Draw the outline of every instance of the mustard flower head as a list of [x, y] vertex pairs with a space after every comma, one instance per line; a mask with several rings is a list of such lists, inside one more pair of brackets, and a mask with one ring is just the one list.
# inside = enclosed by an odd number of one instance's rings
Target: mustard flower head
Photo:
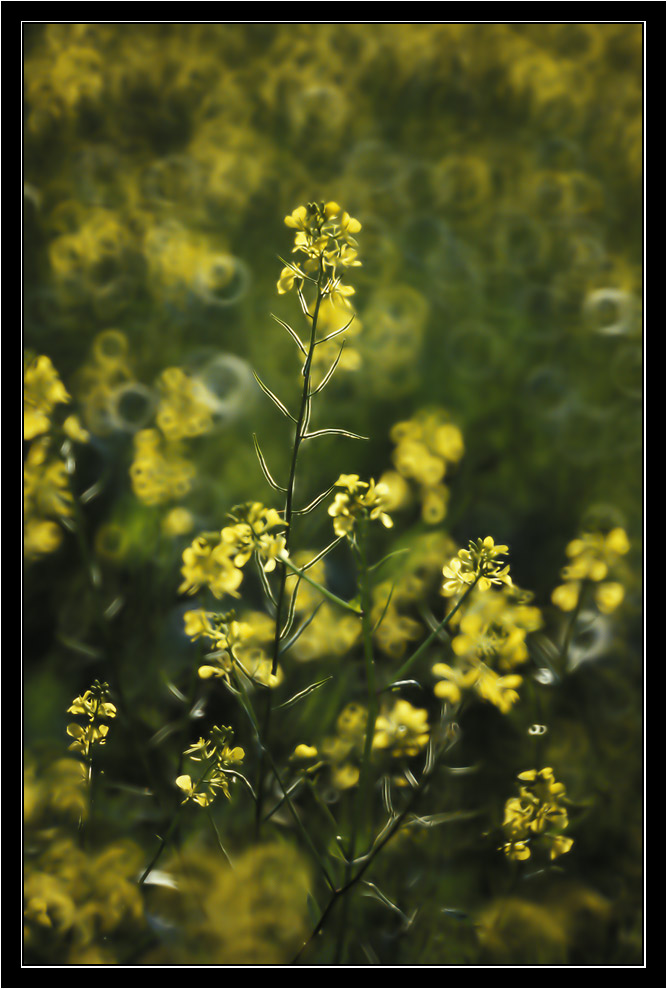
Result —
[[449, 490], [443, 481], [450, 465], [456, 465], [464, 454], [464, 444], [461, 430], [450, 420], [446, 410], [439, 408], [420, 409], [410, 420], [397, 422], [390, 430], [390, 436], [395, 445], [392, 457], [397, 476], [408, 482], [418, 485], [423, 520], [431, 524], [438, 524], [446, 515], [449, 496]]
[[208, 738], [200, 738], [183, 753], [195, 762], [204, 762], [208, 764], [199, 778], [195, 782], [187, 773], [176, 778], [176, 784], [185, 795], [184, 804], [191, 800], [202, 807], [210, 806], [218, 792], [222, 792], [226, 797], [230, 797], [230, 783], [235, 781], [234, 767], [239, 765], [245, 757], [245, 751], [239, 747], [232, 747], [233, 731], [225, 726], [212, 728]]
[[522, 685], [522, 677], [516, 674], [500, 675], [488, 665], [473, 656], [467, 656], [457, 668], [444, 663], [436, 663], [431, 670], [438, 680], [434, 688], [434, 695], [454, 705], [458, 704], [467, 690], [474, 690], [480, 699], [492, 704], [503, 714], [507, 714], [519, 699], [517, 688]]
[[50, 427], [50, 416], [56, 404], [70, 402], [70, 397], [48, 355], [40, 355], [30, 362], [24, 372], [24, 439], [29, 440], [47, 431]]
[[280, 667], [272, 674], [272, 661], [262, 647], [266, 637], [256, 618], [251, 622], [237, 620], [233, 611], [223, 614], [208, 612], [201, 608], [184, 613], [185, 632], [193, 640], [204, 638], [214, 644], [214, 651], [206, 655], [206, 662], [199, 667], [198, 672], [200, 679], [219, 678], [231, 683], [231, 675], [236, 667], [248, 678], [269, 687], [277, 686], [282, 680], [283, 675]]
[[468, 605], [464, 614], [457, 613], [451, 622], [457, 629], [453, 632], [452, 647], [455, 654], [460, 657], [475, 656], [501, 670], [510, 670], [528, 660], [527, 636], [542, 626], [542, 617], [539, 609], [530, 604], [530, 596], [515, 586], [504, 586], [492, 594], [480, 592], [475, 589], [468, 600]]
[[573, 839], [563, 834], [568, 825], [568, 815], [564, 804], [566, 787], [555, 780], [553, 770], [549, 767], [539, 770], [531, 770], [520, 773], [518, 777], [522, 784], [519, 788], [519, 796], [506, 801], [502, 828], [507, 840], [502, 849], [507, 857], [514, 860], [524, 860], [530, 858], [533, 842], [545, 849], [552, 860], [569, 851], [574, 844]]
[[229, 595], [240, 598], [238, 590], [243, 578], [242, 572], [233, 562], [233, 547], [221, 540], [216, 534], [212, 537], [205, 535], [198, 536], [184, 551], [182, 556], [183, 564], [181, 571], [183, 580], [179, 588], [180, 593], [194, 594], [202, 587], [208, 587], [217, 599]]
[[303, 259], [284, 267], [277, 285], [279, 295], [289, 291], [296, 285], [299, 289], [308, 278], [317, 280], [320, 270], [326, 275], [322, 288], [322, 294], [329, 297], [334, 304], [351, 309], [349, 298], [354, 292], [352, 286], [342, 284], [341, 277], [350, 268], [362, 265], [355, 249], [359, 246], [353, 235], [361, 230], [361, 223], [346, 212], [335, 202], [311, 203], [297, 207], [285, 220], [285, 224], [296, 231], [292, 253], [304, 255]]
[[480, 591], [488, 590], [492, 585], [506, 585], [511, 586], [512, 582], [509, 573], [509, 565], [503, 566], [498, 557], [508, 552], [507, 545], [495, 545], [492, 537], [488, 537], [469, 542], [468, 549], [459, 550], [457, 557], [453, 558], [442, 570], [446, 579], [442, 586], [442, 594], [449, 597], [475, 584]]
[[407, 700], [398, 699], [391, 710], [379, 715], [376, 722], [373, 743], [373, 749], [386, 750], [394, 757], [410, 757], [418, 754], [428, 742], [429, 736], [428, 714], [426, 710], [414, 708]]
[[554, 589], [551, 598], [553, 603], [561, 610], [566, 612], [573, 611], [579, 603], [583, 582], [588, 580], [593, 586], [593, 596], [598, 609], [604, 614], [610, 614], [617, 609], [624, 599], [625, 591], [623, 584], [615, 580], [606, 579], [622, 557], [630, 550], [630, 544], [624, 528], [617, 527], [606, 533], [585, 533], [570, 542], [565, 550], [570, 562], [561, 571], [561, 576], [565, 582]]
[[109, 726], [106, 721], [116, 716], [116, 706], [108, 700], [109, 694], [109, 688], [107, 683], [101, 683], [96, 680], [88, 691], [74, 700], [68, 709], [68, 713], [82, 716], [88, 720], [84, 727], [76, 721], [67, 727], [67, 734], [74, 739], [68, 748], [88, 758], [90, 755], [91, 747], [95, 744], [104, 745], [109, 730]]
[[153, 505], [162, 504], [172, 499], [180, 498], [189, 493], [196, 468], [183, 454], [183, 448], [181, 442], [165, 440], [158, 429], [149, 428], [141, 430], [134, 435], [134, 458], [129, 470], [133, 491], [144, 504]]
[[385, 510], [389, 497], [389, 490], [384, 484], [375, 482], [372, 478], [369, 482], [361, 481], [358, 475], [342, 474], [334, 484], [343, 490], [336, 493], [334, 501], [328, 508], [328, 513], [333, 519], [334, 530], [337, 536], [353, 539], [356, 525], [359, 519], [365, 518], [380, 521], [386, 528], [391, 528], [394, 523]]
[[266, 573], [275, 570], [277, 560], [285, 548], [285, 536], [281, 533], [276, 533], [277, 529], [286, 527], [286, 523], [276, 509], [266, 507], [258, 502], [235, 506], [230, 515], [236, 524], [224, 528], [221, 533], [222, 542], [228, 545], [232, 553], [235, 566], [242, 567], [250, 558], [254, 551], [258, 556]]
[[50, 440], [48, 436], [40, 436], [31, 443], [24, 464], [24, 553], [27, 560], [51, 552], [59, 546], [62, 537], [60, 528], [53, 519], [70, 517], [73, 513], [73, 497], [69, 487], [68, 471], [65, 462], [58, 457], [54, 458], [49, 455]]

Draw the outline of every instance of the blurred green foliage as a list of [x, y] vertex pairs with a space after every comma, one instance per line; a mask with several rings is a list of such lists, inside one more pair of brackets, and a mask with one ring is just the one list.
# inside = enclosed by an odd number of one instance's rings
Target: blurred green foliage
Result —
[[[641, 957], [642, 726], [641, 587], [642, 479], [642, 26], [630, 23], [222, 23], [62, 23], [24, 25], [24, 342], [28, 359], [48, 354], [90, 439], [69, 449], [74, 509], [58, 547], [25, 562], [24, 717], [26, 756], [37, 781], [65, 752], [66, 707], [98, 677], [117, 692], [120, 714], [100, 757], [107, 784], [98, 788], [95, 839], [100, 848], [131, 839], [130, 861], [148, 861], [179, 797], [173, 785], [182, 751], [198, 734], [196, 716], [248, 730], [231, 698], [196, 679], [199, 654], [182, 631], [187, 602], [178, 594], [181, 554], [196, 532], [220, 529], [234, 504], [272, 498], [252, 449], [256, 432], [275, 477], [289, 468], [289, 429], [255, 385], [252, 368], [285, 400], [300, 388], [293, 344], [269, 314], [292, 321], [297, 303], [275, 289], [289, 241], [282, 218], [303, 202], [336, 200], [361, 221], [362, 267], [353, 272], [355, 320], [339, 371], [317, 406], [314, 427], [340, 426], [372, 438], [365, 445], [331, 436], [300, 463], [299, 497], [307, 501], [344, 472], [379, 477], [392, 466], [391, 426], [429, 407], [443, 409], [464, 435], [465, 452], [447, 477], [448, 503], [437, 531], [458, 544], [489, 533], [510, 547], [513, 578], [533, 593], [546, 621], [530, 656], [561, 636], [563, 617], [550, 601], [569, 542], [578, 532], [623, 527], [630, 539], [621, 609], [575, 629], [576, 662], [558, 683], [530, 679], [525, 702], [506, 717], [490, 705], [465, 708], [455, 765], [475, 770], [441, 777], [442, 811], [475, 808], [480, 821], [403, 834], [378, 861], [372, 879], [394, 903], [422, 905], [411, 925], [377, 900], [362, 899], [364, 926], [350, 960], [359, 964], [636, 964]], [[494, 837], [515, 774], [541, 760], [567, 782], [576, 845], [558, 871], [517, 882]], [[157, 893], [150, 935], [130, 922], [140, 910], [122, 874], [105, 947], [96, 955], [81, 920], [69, 960], [234, 962], [234, 931], [221, 933], [217, 897], [241, 895], [227, 878], [201, 909], [212, 958], [202, 957], [192, 916], [172, 956], [161, 947]], [[317, 665], [332, 684], [314, 695], [274, 745], [282, 760], [320, 725], [331, 728], [358, 673], [341, 648]], [[299, 911], [284, 889], [272, 888], [260, 853], [243, 849], [253, 810], [237, 795], [216, 813], [232, 849], [278, 910]], [[238, 917], [241, 963], [283, 960], [280, 930], [249, 936], [254, 906], [247, 896]], [[210, 834], [190, 816], [178, 827], [177, 840], [194, 848], [187, 896], [197, 904], [201, 849]], [[410, 545], [433, 528], [413, 501], [396, 520], [396, 544]], [[300, 521], [300, 546], [322, 546], [333, 537], [325, 511]], [[354, 578], [343, 553], [327, 560], [330, 588], [345, 596]], [[315, 679], [303, 661], [292, 665], [286, 697]], [[28, 954], [41, 965], [61, 960], [56, 936]], [[248, 577], [243, 606], [262, 610], [261, 584]], [[96, 904], [93, 878], [82, 882], [70, 902]], [[186, 389], [191, 380], [205, 384], [206, 408]], [[525, 733], [536, 720], [549, 728], [537, 741]]]

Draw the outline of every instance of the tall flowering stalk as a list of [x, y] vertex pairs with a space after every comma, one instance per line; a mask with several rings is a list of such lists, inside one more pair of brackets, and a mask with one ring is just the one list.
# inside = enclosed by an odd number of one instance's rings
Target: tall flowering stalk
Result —
[[[255, 434], [253, 441], [263, 477], [282, 501], [281, 509], [254, 502], [234, 507], [223, 529], [199, 534], [183, 554], [181, 592], [193, 595], [206, 588], [216, 599], [241, 598], [245, 569], [254, 560], [271, 614], [239, 621], [233, 611], [189, 610], [185, 615], [185, 632], [193, 639], [207, 639], [213, 648], [199, 667], [199, 678], [217, 681], [236, 696], [257, 738], [259, 752], [255, 787], [237, 770], [244, 750], [228, 747], [226, 734], [214, 744], [201, 739], [185, 753], [207, 763], [199, 779], [183, 773], [175, 780], [185, 803], [208, 809], [219, 791], [229, 796], [229, 780], [240, 778], [255, 800], [255, 837], [259, 839], [262, 826], [284, 804], [330, 891], [310, 938], [303, 944], [295, 963], [338, 907], [335, 963], [345, 963], [352, 924], [349, 891], [362, 883], [387, 906], [402, 911], [363, 877], [386, 845], [402, 827], [426, 827], [471, 816], [467, 811], [422, 816], [415, 811], [440, 763], [458, 737], [456, 714], [469, 694], [507, 714], [518, 701], [522, 678], [513, 669], [528, 658], [524, 635], [540, 624], [510, 577], [506, 545], [497, 545], [491, 536], [472, 540], [454, 556], [443, 550], [441, 595], [447, 600], [444, 618], [430, 621], [430, 630], [394, 670], [384, 671], [376, 665], [377, 634], [387, 615], [395, 583], [380, 607], [375, 571], [400, 549], [377, 561], [370, 560], [369, 532], [375, 524], [391, 531], [396, 503], [389, 483], [345, 473], [304, 506], [294, 498], [302, 444], [326, 435], [365, 439], [343, 428], [310, 429], [313, 400], [327, 386], [340, 362], [345, 344], [323, 369], [316, 348], [343, 335], [355, 319], [350, 300], [355, 290], [345, 281], [350, 270], [360, 265], [355, 237], [362, 225], [332, 201], [300, 205], [284, 221], [294, 233], [291, 260], [285, 260], [277, 285], [278, 294], [295, 293], [308, 329], [305, 335], [275, 316], [298, 350], [302, 370], [297, 409], [281, 398], [255, 373], [258, 386], [293, 427], [288, 473], [283, 481], [275, 479]], [[288, 678], [281, 667], [283, 658], [309, 627], [327, 601], [345, 612], [354, 629], [347, 648], [359, 649], [363, 658], [365, 701], [349, 700], [338, 716], [334, 735], [298, 744], [284, 768], [274, 758], [271, 742], [271, 712], [293, 706], [332, 678], [316, 681], [280, 704], [273, 704], [274, 691]], [[339, 543], [346, 543], [356, 562], [357, 596], [346, 602], [325, 587], [321, 562]], [[421, 659], [445, 648], [453, 664], [438, 662], [431, 667], [440, 714], [414, 705], [394, 692], [420, 682], [405, 679]], [[309, 560], [293, 550], [299, 518], [317, 509], [327, 498], [334, 539]], [[324, 852], [311, 834], [308, 818], [296, 808], [296, 794], [305, 786], [329, 823], [338, 853]], [[350, 790], [338, 820], [318, 790], [323, 779], [341, 795]], [[273, 774], [281, 795], [273, 809], [265, 810], [267, 773]], [[461, 455], [461, 444], [451, 449], [455, 434], [440, 424], [440, 437], [453, 459]], [[312, 588], [306, 616], [296, 597], [302, 583]], [[386, 820], [376, 834], [380, 787]], [[419, 624], [408, 626], [408, 639], [419, 639]], [[343, 323], [331, 330], [333, 314]], [[155, 865], [160, 849], [142, 879]]]

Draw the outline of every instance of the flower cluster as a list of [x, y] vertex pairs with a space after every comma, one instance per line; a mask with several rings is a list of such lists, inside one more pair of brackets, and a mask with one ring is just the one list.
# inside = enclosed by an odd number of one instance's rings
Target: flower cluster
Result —
[[135, 879], [142, 862], [142, 850], [129, 841], [118, 841], [104, 846], [92, 854], [87, 854], [68, 836], [51, 830], [52, 839], [48, 847], [36, 858], [27, 860], [24, 875], [24, 928], [25, 944], [40, 958], [56, 959], [70, 965], [113, 964], [121, 961], [124, 953], [123, 945], [129, 934], [142, 930], [145, 923], [142, 898]]
[[379, 519], [386, 528], [393, 527], [393, 521], [386, 511], [388, 491], [386, 486], [371, 479], [370, 482], [361, 481], [358, 474], [342, 474], [335, 483], [335, 486], [344, 489], [335, 495], [334, 502], [329, 506], [328, 513], [334, 520], [333, 524], [336, 535], [340, 537], [346, 536], [353, 541], [357, 521], [362, 518], [374, 520]]
[[162, 372], [157, 383], [161, 394], [161, 398], [156, 415], [157, 424], [169, 441], [198, 436], [212, 429], [213, 422], [210, 397], [203, 383], [190, 375], [178, 367], [169, 367]]
[[[459, 612], [452, 617], [450, 628], [452, 651], [458, 661], [455, 667], [442, 663], [434, 664], [432, 671], [439, 681], [434, 688], [435, 696], [456, 705], [467, 690], [473, 690], [481, 699], [493, 704], [505, 715], [519, 699], [518, 689], [522, 683], [522, 677], [513, 671], [528, 659], [527, 636], [541, 627], [543, 619], [540, 610], [530, 603], [531, 595], [510, 583], [505, 583], [492, 593], [478, 584], [467, 599], [467, 606], [463, 615]], [[500, 551], [506, 547], [494, 547]]]
[[24, 440], [31, 440], [49, 430], [51, 425], [51, 415], [56, 405], [70, 402], [70, 397], [49, 357], [41, 355], [32, 360], [24, 370]]
[[327, 777], [334, 791], [341, 791], [350, 789], [358, 783], [360, 775], [359, 764], [364, 744], [364, 734], [367, 718], [367, 709], [359, 703], [349, 702], [338, 716], [334, 733], [325, 737], [319, 746], [302, 743], [297, 745], [290, 759], [302, 773], [315, 774], [324, 769], [328, 770]]
[[410, 494], [409, 482], [416, 484], [418, 488], [423, 520], [431, 524], [437, 524], [445, 518], [450, 491], [443, 482], [449, 466], [458, 464], [464, 452], [463, 438], [460, 429], [450, 421], [445, 411], [441, 409], [423, 409], [409, 420], [396, 423], [390, 431], [390, 436], [395, 445], [392, 457], [397, 473], [390, 472], [382, 478], [396, 494], [399, 504], [407, 500]]
[[387, 751], [395, 758], [415, 756], [422, 750], [429, 740], [428, 714], [426, 710], [415, 708], [406, 700], [398, 699], [392, 709], [381, 713], [376, 720], [373, 742], [373, 749]]
[[201, 679], [221, 678], [229, 682], [235, 667], [248, 678], [271, 688], [282, 681], [282, 671], [278, 668], [275, 675], [271, 674], [272, 660], [261, 646], [273, 640], [274, 630], [272, 626], [264, 631], [257, 615], [254, 622], [238, 621], [233, 611], [225, 614], [208, 612], [202, 609], [185, 612], [184, 617], [186, 634], [193, 640], [204, 638], [212, 642], [215, 649], [206, 655], [207, 662], [199, 667], [198, 674]]
[[514, 860], [525, 860], [531, 857], [531, 842], [538, 841], [547, 851], [551, 860], [570, 851], [573, 845], [573, 839], [561, 833], [568, 827], [568, 815], [564, 805], [565, 795], [564, 785], [555, 781], [552, 768], [530, 770], [517, 775], [523, 785], [519, 787], [519, 796], [509, 799], [505, 805], [503, 828], [507, 842], [501, 847], [507, 857]]
[[159, 430], [151, 428], [141, 430], [135, 434], [134, 440], [135, 454], [129, 471], [134, 494], [147, 505], [156, 505], [183, 497], [190, 491], [195, 471], [193, 463], [184, 456], [182, 446], [178, 441], [170, 442], [165, 440]]
[[284, 221], [287, 226], [296, 230], [292, 252], [305, 255], [301, 265], [291, 264], [284, 267], [277, 285], [279, 294], [284, 294], [296, 285], [300, 288], [306, 279], [318, 281], [320, 270], [325, 274], [326, 280], [321, 293], [336, 306], [341, 305], [350, 308], [349, 298], [354, 292], [354, 288], [342, 283], [340, 269], [361, 266], [356, 249], [358, 245], [353, 235], [361, 230], [361, 223], [346, 212], [335, 202], [322, 203], [311, 203], [296, 208]]
[[469, 542], [468, 549], [460, 549], [458, 553], [443, 569], [443, 574], [446, 578], [441, 589], [442, 594], [447, 597], [451, 596], [474, 585], [481, 591], [488, 590], [491, 586], [504, 584], [510, 586], [512, 582], [509, 573], [509, 565], [503, 566], [497, 558], [507, 553], [509, 548], [505, 545], [495, 545], [491, 536]]
[[[52, 456], [51, 447], [55, 437], [53, 413], [57, 405], [69, 403], [71, 399], [50, 359], [45, 354], [27, 361], [24, 373], [24, 439], [30, 442], [24, 462], [24, 554], [28, 560], [56, 550], [61, 541], [61, 530], [56, 521], [70, 518], [73, 513], [73, 499], [68, 480], [68, 468], [64, 458], [66, 447], [61, 448], [62, 456]], [[71, 441], [85, 443], [90, 437], [82, 427], [77, 416], [72, 414], [66, 417], [60, 426], [66, 443], [71, 450]]]
[[513, 585], [505, 585], [492, 594], [475, 591], [470, 595], [464, 615], [457, 614], [452, 617], [452, 650], [459, 658], [475, 657], [504, 671], [510, 671], [528, 660], [527, 636], [542, 627], [543, 621], [540, 609], [530, 603], [531, 595]]
[[616, 527], [605, 534], [598, 532], [584, 533], [569, 543], [565, 551], [571, 562], [560, 572], [565, 583], [555, 588], [552, 594], [552, 602], [563, 611], [573, 611], [579, 602], [584, 582], [589, 581], [595, 585], [594, 594], [596, 605], [603, 614], [610, 614], [620, 605], [624, 597], [624, 588], [622, 583], [605, 579], [621, 557], [628, 553], [630, 546], [626, 532], [622, 527]]
[[243, 579], [242, 568], [255, 553], [266, 573], [276, 568], [276, 562], [285, 547], [285, 536], [274, 530], [285, 527], [285, 523], [276, 510], [255, 502], [236, 507], [231, 514], [234, 524], [223, 528], [220, 533], [199, 535], [183, 552], [182, 583], [179, 589], [181, 593], [195, 594], [202, 586], [208, 587], [217, 599], [227, 594], [239, 597], [238, 589]]
[[176, 785], [186, 794], [182, 804], [191, 800], [204, 808], [212, 803], [219, 790], [229, 799], [230, 795], [229, 784], [237, 778], [232, 768], [241, 763], [246, 755], [242, 748], [229, 746], [233, 736], [232, 729], [224, 727], [212, 727], [208, 739], [201, 738], [183, 753], [193, 761], [208, 763], [200, 778], [194, 782], [187, 773], [176, 778]]
[[67, 734], [75, 740], [70, 744], [69, 749], [83, 755], [87, 761], [90, 757], [92, 746], [96, 744], [101, 745], [105, 743], [109, 728], [105, 721], [116, 717], [116, 706], [108, 700], [109, 694], [108, 684], [95, 680], [91, 688], [82, 695], [75, 698], [67, 712], [87, 718], [87, 724], [83, 728], [77, 721], [67, 726]]
[[473, 689], [481, 699], [490, 703], [499, 709], [501, 713], [507, 714], [519, 699], [517, 688], [521, 686], [523, 678], [516, 674], [499, 674], [484, 662], [470, 655], [455, 668], [445, 663], [436, 663], [432, 669], [433, 674], [440, 679], [434, 688], [434, 694], [441, 699], [456, 705], [461, 700], [465, 691]]

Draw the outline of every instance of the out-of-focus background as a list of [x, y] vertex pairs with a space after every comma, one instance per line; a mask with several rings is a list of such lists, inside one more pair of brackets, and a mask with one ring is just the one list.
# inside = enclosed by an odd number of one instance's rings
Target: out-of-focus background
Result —
[[[445, 530], [457, 545], [488, 534], [511, 547], [512, 576], [544, 610], [547, 634], [560, 627], [551, 600], [569, 541], [582, 531], [623, 527], [630, 539], [623, 608], [582, 634], [578, 661], [556, 704], [557, 746], [585, 818], [578, 835], [575, 873], [549, 923], [531, 914], [532, 936], [547, 945], [542, 959], [584, 962], [634, 962], [641, 949], [641, 879], [642, 187], [642, 25], [629, 23], [421, 23], [33, 24], [24, 25], [24, 345], [28, 359], [47, 354], [65, 385], [89, 441], [73, 446], [71, 483], [82, 505], [54, 549], [34, 543], [24, 569], [24, 720], [26, 749], [39, 764], [65, 746], [66, 708], [96, 678], [113, 681], [104, 657], [112, 650], [148, 739], [182, 713], [168, 682], [184, 692], [197, 660], [183, 629], [184, 599], [179, 594], [181, 552], [197, 532], [221, 528], [232, 505], [249, 499], [273, 503], [252, 449], [255, 432], [275, 476], [288, 469], [289, 430], [255, 384], [252, 368], [286, 401], [299, 389], [299, 367], [293, 344], [270, 314], [300, 325], [295, 295], [277, 295], [276, 283], [293, 240], [283, 217], [305, 202], [334, 200], [360, 221], [359, 266], [350, 271], [355, 316], [339, 368], [316, 413], [316, 427], [339, 426], [370, 437], [368, 444], [329, 437], [302, 457], [304, 498], [326, 488], [342, 472], [378, 477], [392, 467], [391, 425], [437, 407], [461, 430], [466, 451], [446, 479], [448, 497], [429, 512], [415, 504], [395, 521], [402, 534]], [[436, 879], [439, 852], [429, 838], [406, 852], [439, 908], [477, 907], [493, 900], [491, 853], [471, 845]], [[413, 931], [413, 961], [438, 964], [478, 958], [451, 911]], [[487, 914], [491, 960], [522, 960], [520, 907], [515, 925]], [[519, 734], [504, 727], [511, 771], [487, 769], [483, 781], [501, 807], [515, 768], [522, 769]], [[147, 839], [153, 821], [125, 791], [108, 824]], [[302, 524], [301, 545], [323, 546], [332, 536], [323, 511]], [[109, 741], [109, 774], [120, 779], [128, 767], [128, 753]], [[473, 760], [483, 758], [491, 729], [470, 725]], [[166, 744], [150, 752], [166, 777], [173, 754]], [[570, 916], [566, 956], [552, 918]], [[97, 620], [99, 594], [110, 613], [105, 643]], [[180, 386], [197, 381], [199, 402]], [[135, 765], [125, 781], [146, 784]]]

